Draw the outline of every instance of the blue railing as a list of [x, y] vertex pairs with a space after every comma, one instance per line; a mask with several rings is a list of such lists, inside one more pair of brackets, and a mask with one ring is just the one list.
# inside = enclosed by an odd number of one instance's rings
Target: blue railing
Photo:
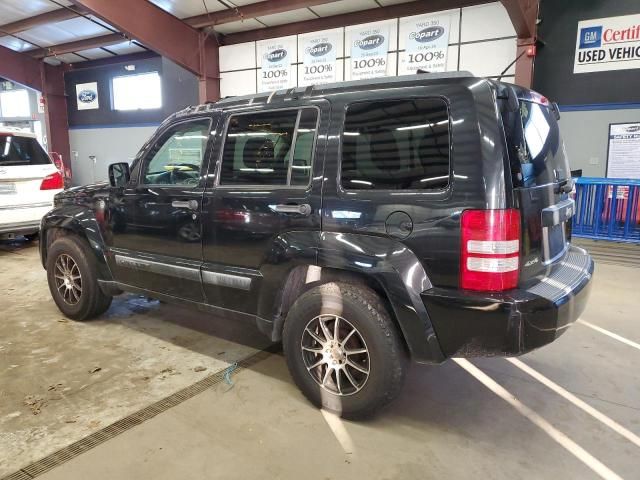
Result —
[[625, 242], [640, 243], [640, 213], [639, 208], [640, 180], [624, 179], [614, 179], [584, 177], [576, 179], [576, 190], [575, 194], [576, 210], [573, 220], [573, 236], [580, 237]]

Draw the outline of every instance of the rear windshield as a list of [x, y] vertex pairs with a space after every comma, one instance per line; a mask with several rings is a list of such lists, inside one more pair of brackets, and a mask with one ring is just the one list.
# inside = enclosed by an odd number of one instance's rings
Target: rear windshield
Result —
[[50, 164], [49, 158], [36, 139], [27, 137], [0, 134], [0, 166], [18, 166], [39, 165]]
[[569, 177], [570, 171], [563, 143], [555, 116], [549, 107], [534, 102], [521, 100], [519, 112], [504, 112], [503, 117], [509, 149], [511, 167], [515, 186], [526, 187], [532, 187], [562, 181]]

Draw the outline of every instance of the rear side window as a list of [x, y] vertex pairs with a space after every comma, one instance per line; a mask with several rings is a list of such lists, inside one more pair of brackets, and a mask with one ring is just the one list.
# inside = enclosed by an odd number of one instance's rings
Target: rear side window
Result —
[[16, 166], [43, 165], [51, 163], [49, 158], [36, 139], [27, 137], [23, 137], [11, 135], [4, 135], [0, 134], [0, 166]]
[[316, 135], [317, 109], [307, 108], [299, 110], [289, 110], [235, 115], [230, 118], [223, 150], [222, 167], [220, 177], [220, 185], [294, 186], [307, 186], [311, 177], [312, 161]]
[[445, 188], [449, 185], [450, 169], [450, 148], [449, 117], [447, 105], [442, 99], [433, 98], [367, 102], [357, 103], [348, 107], [342, 140], [341, 184], [344, 189], [395, 190], [428, 190]]

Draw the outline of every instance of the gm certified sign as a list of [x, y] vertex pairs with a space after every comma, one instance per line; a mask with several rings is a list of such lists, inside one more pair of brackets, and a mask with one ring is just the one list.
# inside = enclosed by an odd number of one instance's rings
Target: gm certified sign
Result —
[[598, 19], [579, 22], [577, 31], [576, 48], [574, 62], [574, 73], [583, 73], [640, 68], [640, 14]]

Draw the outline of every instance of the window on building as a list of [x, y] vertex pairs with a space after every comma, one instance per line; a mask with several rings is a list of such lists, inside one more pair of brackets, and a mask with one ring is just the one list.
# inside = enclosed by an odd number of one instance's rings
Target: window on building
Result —
[[202, 165], [210, 130], [210, 119], [201, 119], [178, 124], [170, 128], [154, 145], [147, 156], [143, 176], [142, 184], [165, 185], [195, 185], [199, 183]]
[[[307, 186], [311, 176], [312, 158], [316, 132], [317, 112], [313, 109], [278, 111], [231, 116], [224, 145], [220, 185], [246, 185]], [[298, 128], [296, 137], [296, 123]]]
[[410, 99], [354, 103], [347, 110], [342, 142], [341, 184], [346, 189], [402, 190], [407, 189], [415, 190], [438, 189], [448, 187], [450, 172], [449, 117], [446, 103], [440, 99]]
[[6, 118], [21, 117], [31, 117], [31, 111], [28, 93], [26, 89], [20, 89], [18, 90], [9, 90], [0, 92], [0, 108], [1, 116]]
[[113, 108], [116, 110], [134, 110], [157, 109], [162, 107], [162, 101], [161, 80], [158, 72], [151, 72], [140, 74], [114, 77], [112, 80]]

